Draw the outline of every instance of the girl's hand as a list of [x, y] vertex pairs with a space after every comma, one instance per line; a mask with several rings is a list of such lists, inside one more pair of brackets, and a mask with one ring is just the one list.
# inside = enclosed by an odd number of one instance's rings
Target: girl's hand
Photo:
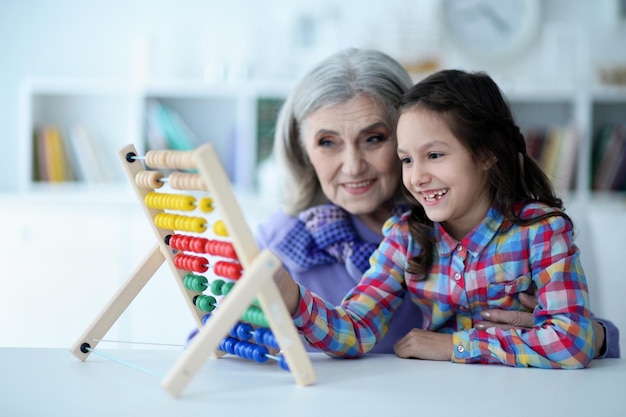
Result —
[[284, 267], [281, 266], [279, 270], [274, 275], [274, 280], [290, 315], [293, 316], [297, 311], [300, 300], [300, 291], [298, 286]]
[[423, 330], [418, 328], [412, 330], [394, 344], [394, 350], [396, 355], [402, 358], [413, 358], [429, 360], [433, 360], [450, 361], [453, 354], [453, 339], [452, 335]]

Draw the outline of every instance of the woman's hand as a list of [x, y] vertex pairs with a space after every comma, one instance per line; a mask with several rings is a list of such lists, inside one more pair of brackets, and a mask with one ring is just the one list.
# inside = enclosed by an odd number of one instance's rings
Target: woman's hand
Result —
[[431, 360], [435, 360], [450, 361], [452, 357], [453, 345], [453, 339], [452, 335], [417, 329], [413, 329], [394, 344], [394, 351], [396, 355], [402, 358], [413, 358]]
[[[482, 330], [492, 327], [497, 327], [504, 330], [508, 330], [514, 327], [530, 328], [534, 327], [533, 316], [531, 312], [524, 312], [515, 310], [486, 309], [479, 314], [486, 320], [475, 323], [474, 328]], [[535, 297], [525, 293], [519, 293], [519, 301], [526, 307], [532, 310], [538, 303]]]
[[[534, 327], [533, 317], [532, 313], [512, 310], [507, 310], [489, 309], [481, 312], [481, 315], [485, 320], [475, 323], [474, 328], [482, 330], [492, 327], [497, 327], [506, 330], [513, 328], [513, 327], [530, 328]], [[595, 357], [597, 357], [601, 352], [605, 337], [604, 327], [594, 320], [593, 322], [593, 330], [595, 334]], [[532, 310], [538, 303], [535, 297], [525, 293], [520, 293], [519, 298], [521, 303]]]

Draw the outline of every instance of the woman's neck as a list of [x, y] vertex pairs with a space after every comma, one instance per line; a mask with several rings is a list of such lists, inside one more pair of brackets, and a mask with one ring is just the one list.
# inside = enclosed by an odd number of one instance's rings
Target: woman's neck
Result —
[[391, 216], [392, 212], [392, 205], [386, 205], [372, 212], [365, 214], [361, 214], [355, 215], [359, 220], [371, 230], [375, 232], [380, 235], [382, 235], [382, 228], [386, 220]]

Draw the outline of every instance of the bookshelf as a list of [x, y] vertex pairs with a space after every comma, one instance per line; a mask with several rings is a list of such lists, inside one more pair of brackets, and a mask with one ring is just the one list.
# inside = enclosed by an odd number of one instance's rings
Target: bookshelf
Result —
[[593, 192], [613, 193], [618, 192], [622, 193], [626, 192], [626, 131], [626, 101], [624, 97], [626, 91], [619, 92], [612, 90], [600, 90], [594, 93], [591, 110], [591, 139], [592, 143], [590, 168], [588, 180], [588, 185]]
[[576, 175], [584, 168], [576, 158], [579, 154], [581, 136], [579, 132], [580, 121], [577, 117], [577, 104], [576, 97], [562, 91], [545, 91], [539, 92], [523, 91], [511, 93], [507, 95], [515, 118], [526, 139], [528, 153], [537, 160], [552, 180], [558, 193], [563, 195], [580, 193], [578, 187], [580, 183]]
[[[45, 80], [37, 79], [25, 81], [21, 90], [21, 153], [19, 183], [21, 192], [55, 189], [80, 188], [91, 189], [123, 183], [114, 152], [125, 144], [134, 143], [140, 152], [160, 148], [194, 148], [203, 143], [213, 143], [235, 187], [249, 193], [257, 187], [255, 176], [256, 167], [270, 153], [273, 136], [273, 126], [279, 107], [291, 86], [287, 83], [267, 82], [255, 82], [232, 84], [220, 84], [180, 81], [158, 82], [139, 85], [114, 81], [92, 80]], [[54, 126], [61, 134], [65, 149], [65, 164], [71, 165], [66, 171], [79, 171], [78, 162], [72, 159], [72, 153], [85, 156], [73, 146], [73, 137], [77, 127], [82, 128], [88, 142], [98, 157], [97, 163], [109, 174], [105, 179], [94, 180], [93, 176], [80, 174], [56, 182], [43, 175], [41, 165], [46, 165], [42, 156], [42, 131]], [[170, 132], [186, 132], [183, 139], [179, 133], [173, 140]]]
[[[69, 150], [65, 147], [69, 142], [72, 129], [81, 125], [87, 129], [90, 142], [94, 145], [95, 161], [107, 175], [96, 181], [110, 184], [121, 181], [122, 177], [115, 168], [114, 161], [109, 155], [115, 155], [114, 151], [133, 135], [132, 112], [132, 94], [126, 85], [109, 81], [90, 81], [29, 80], [21, 87], [21, 153], [19, 180], [21, 191], [29, 191], [48, 187], [50, 182], [41, 171], [39, 154], [47, 153], [40, 140], [46, 129], [55, 128], [63, 139], [63, 154], [66, 161], [72, 160]], [[74, 182], [79, 186], [87, 185], [85, 179], [91, 177], [76, 176], [70, 180], [65, 179], [60, 182]], [[63, 163], [56, 160], [51, 164]], [[55, 186], [62, 185], [55, 182]]]
[[[187, 133], [187, 148], [207, 142], [213, 143], [235, 187], [248, 191], [258, 190], [256, 167], [270, 154], [275, 122], [278, 111], [291, 86], [289, 82], [251, 81], [219, 84], [181, 81], [160, 81], [140, 85], [104, 80], [36, 80], [25, 81], [22, 91], [22, 124], [20, 190], [27, 191], [59, 186], [41, 177], [38, 160], [38, 132], [46, 126], [57, 126], [67, 142], [74, 126], [82, 126], [96, 150], [100, 163], [110, 174], [100, 182], [81, 174], [69, 182], [72, 186], [93, 188], [95, 182], [117, 184], [123, 182], [114, 158], [115, 150], [127, 143], [134, 143], [141, 152], [153, 148], [174, 146], [163, 139], [154, 110], [155, 104], [166, 109]], [[558, 191], [569, 199], [589, 201], [596, 190], [620, 198], [626, 185], [616, 179], [608, 187], [600, 188], [593, 185], [598, 163], [594, 162], [598, 135], [603, 131], [626, 123], [626, 88], [597, 87], [586, 90], [504, 89], [518, 123], [527, 137], [533, 132], [547, 136], [557, 128], [563, 130], [559, 149], [554, 157], [568, 157], [570, 166], [558, 181]], [[621, 154], [613, 157], [617, 164], [624, 159], [623, 149], [614, 146]], [[622, 175], [623, 170], [616, 166], [614, 175]]]

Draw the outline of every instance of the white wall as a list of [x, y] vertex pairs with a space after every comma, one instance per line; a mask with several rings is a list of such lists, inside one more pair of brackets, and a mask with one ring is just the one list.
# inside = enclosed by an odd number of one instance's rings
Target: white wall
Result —
[[526, 54], [505, 67], [493, 68], [480, 62], [472, 62], [441, 45], [433, 6], [438, 0], [390, 0], [383, 2], [374, 0], [322, 1], [317, 2], [280, 0], [259, 2], [251, 0], [147, 0], [125, 1], [35, 0], [24, 2], [0, 0], [0, 180], [0, 192], [17, 190], [18, 150], [18, 107], [19, 85], [26, 77], [95, 77], [126, 78], [132, 76], [133, 53], [148, 45], [148, 75], [155, 78], [201, 78], [212, 58], [248, 64], [251, 76], [293, 78], [304, 68], [335, 50], [349, 45], [375, 47], [386, 51], [399, 58], [438, 51], [443, 65], [463, 66], [490, 70], [505, 82], [538, 84], [554, 82], [554, 78], [580, 83], [594, 83], [594, 66], [607, 62], [626, 62], [626, 25], [616, 23], [614, 11], [617, 0], [545, 0], [544, 5], [546, 27], [551, 34], [557, 29], [576, 42], [565, 46], [556, 60], [549, 39], [540, 39]]

